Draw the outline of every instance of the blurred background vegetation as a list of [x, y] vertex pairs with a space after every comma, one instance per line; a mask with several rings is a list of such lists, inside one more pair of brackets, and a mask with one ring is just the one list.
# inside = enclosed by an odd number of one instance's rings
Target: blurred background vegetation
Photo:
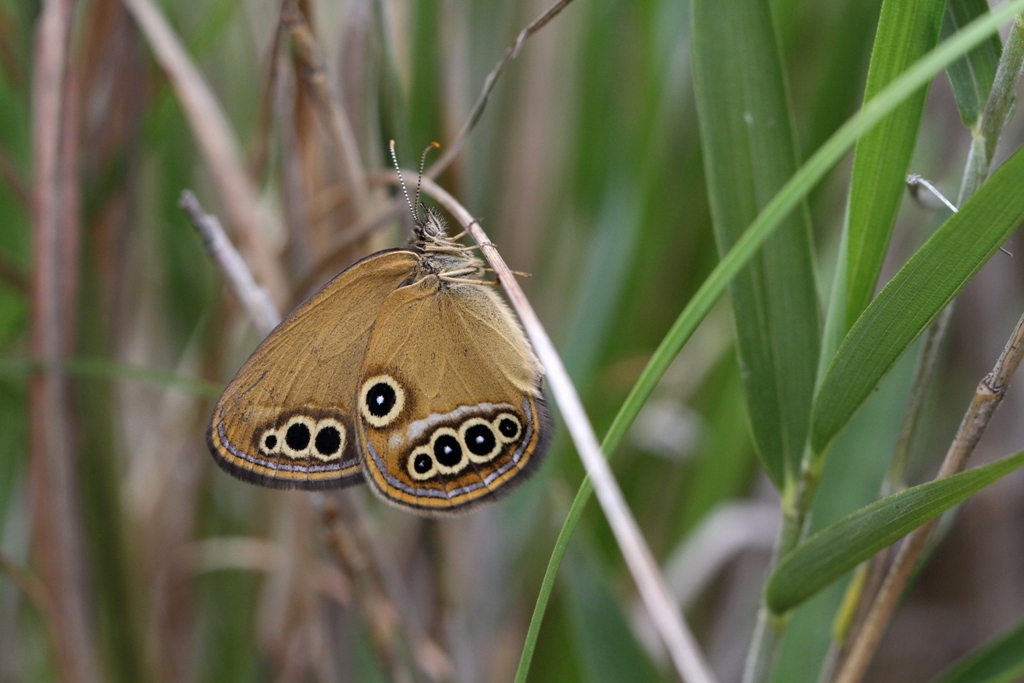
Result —
[[[176, 203], [186, 187], [219, 216], [280, 308], [285, 312], [347, 263], [406, 238], [408, 217], [392, 218], [354, 242], [349, 235], [389, 197], [387, 141], [395, 138], [405, 168], [432, 139], [445, 148], [455, 139], [487, 76], [521, 29], [549, 5], [549, 0], [299, 0], [299, 21], [283, 28], [281, 0], [0, 0], [0, 435], [0, 681], [511, 680], [555, 537], [584, 471], [561, 431], [544, 469], [511, 497], [456, 519], [424, 520], [387, 508], [360, 487], [313, 505], [305, 493], [259, 490], [216, 469], [202, 436], [214, 398], [260, 339]], [[527, 42], [505, 71], [459, 157], [437, 180], [477, 215], [511, 267], [534, 275], [522, 283], [568, 366], [601, 435], [650, 355], [719, 258], [712, 229], [691, 67], [690, 5], [683, 0], [577, 0]], [[725, 681], [739, 679], [776, 533], [779, 498], [754, 454], [728, 300], [721, 300], [674, 363], [613, 460], [613, 471], [715, 670]], [[911, 589], [867, 677], [873, 681], [925, 680], [1020, 619], [1024, 611], [1024, 477], [1017, 474], [984, 491], [962, 510]], [[537, 644], [531, 681], [673, 680], [672, 672], [599, 508], [591, 504], [568, 549]], [[794, 117], [797, 157], [805, 160], [859, 107], [881, 2], [776, 0], [771, 5]], [[989, 371], [1024, 304], [1024, 262], [1012, 240], [963, 291], [910, 469], [915, 482], [933, 475], [978, 381]], [[810, 523], [821, 528], [876, 497], [907, 399], [914, 358], [910, 353], [889, 375], [832, 449]], [[970, 141], [946, 77], [932, 82], [911, 167], [955, 198]], [[843, 586], [835, 585], [799, 609], [785, 635], [775, 680], [815, 681]], [[820, 301], [826, 302], [838, 250], [850, 171], [848, 158], [808, 198]], [[169, 74], [138, 20], [156, 9], [226, 114], [228, 138]], [[888, 279], [945, 216], [933, 207], [904, 201], [881, 280]], [[366, 196], [352, 197], [343, 160], [312, 84], [319, 78], [347, 115], [366, 180]], [[1021, 392], [1011, 392], [978, 451], [983, 462], [1024, 444]], [[204, 140], [231, 141], [245, 183], [231, 186]], [[62, 105], [55, 110], [40, 75], [63, 61]], [[1024, 139], [1022, 117], [1008, 122], [997, 162]], [[48, 139], [39, 130], [59, 131], [56, 166], [41, 165]], [[311, 73], [303, 52], [313, 38], [324, 71]]]

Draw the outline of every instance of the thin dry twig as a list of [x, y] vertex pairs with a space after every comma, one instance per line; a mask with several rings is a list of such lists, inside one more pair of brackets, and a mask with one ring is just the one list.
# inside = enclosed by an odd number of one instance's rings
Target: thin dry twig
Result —
[[[390, 201], [379, 211], [363, 219], [348, 227], [326, 248], [324, 256], [318, 259], [316, 264], [300, 280], [296, 288], [296, 292], [308, 292], [328, 275], [327, 269], [345, 255], [353, 245], [372, 232], [382, 228], [401, 215], [408, 209], [405, 199], [400, 195]], [[387, 171], [368, 173], [368, 182], [374, 186], [393, 184], [394, 174]]]
[[176, 93], [225, 206], [232, 225], [238, 232], [243, 249], [248, 255], [259, 278], [265, 284], [275, 302], [284, 303], [288, 290], [284, 274], [261, 235], [258, 192], [243, 168], [239, 144], [223, 111], [201, 73], [192, 61], [162, 13], [151, 0], [122, 0], [140, 28]]
[[207, 250], [225, 274], [229, 283], [245, 309], [253, 323], [262, 335], [266, 336], [281, 321], [281, 316], [266, 290], [257, 284], [241, 256], [234, 248], [216, 217], [203, 211], [195, 195], [190, 190], [184, 190], [179, 200], [179, 204], [201, 236]]
[[38, 576], [3, 553], [0, 553], [0, 569], [5, 573], [11, 581], [40, 613], [49, 619], [52, 606], [46, 586]]
[[411, 681], [410, 673], [404, 666], [396, 651], [395, 634], [400, 618], [399, 613], [383, 593], [378, 582], [373, 578], [372, 560], [360, 545], [352, 531], [340, 518], [340, 512], [336, 501], [312, 495], [311, 499], [320, 514], [328, 545], [341, 565], [353, 579], [356, 584], [357, 603], [363, 615], [380, 662], [388, 673], [391, 681]]
[[95, 643], [81, 529], [81, 509], [77, 494], [73, 422], [67, 378], [59, 369], [64, 358], [72, 353], [76, 307], [80, 226], [79, 221], [78, 154], [79, 92], [75, 70], [70, 68], [69, 52], [75, 0], [48, 0], [43, 3], [36, 40], [33, 81], [33, 150], [34, 170], [32, 208], [34, 226], [31, 343], [34, 355], [48, 369], [31, 377], [29, 397], [31, 456], [31, 480], [36, 546], [52, 609], [46, 613], [55, 649], [57, 671], [62, 681], [100, 681], [100, 667]]
[[461, 150], [465, 141], [484, 111], [490, 95], [507, 63], [516, 58], [526, 40], [545, 26], [565, 8], [573, 0], [558, 0], [549, 8], [520, 32], [516, 39], [486, 78], [481, 93], [461, 129], [442, 155], [426, 172], [426, 177], [436, 179], [454, 160]]
[[[309, 499], [321, 517], [328, 543], [337, 558], [356, 584], [357, 603], [362, 612], [382, 662], [392, 673], [391, 680], [409, 680], [409, 673], [402, 665], [395, 648], [396, 636], [400, 633], [404, 641], [409, 644], [413, 660], [420, 671], [433, 681], [451, 680], [454, 676], [454, 667], [446, 652], [423, 630], [414, 614], [410, 615], [411, 603], [406, 598], [404, 587], [396, 585], [398, 578], [385, 570], [389, 563], [376, 540], [369, 517], [352, 496], [331, 498], [321, 495], [312, 494]], [[403, 610], [396, 609], [395, 604], [403, 604]]]
[[[435, 179], [454, 161], [484, 111], [490, 95], [507, 63], [516, 58], [526, 40], [546, 25], [573, 0], [560, 0], [520, 31], [516, 39], [485, 80], [482, 90], [467, 119], [453, 141], [433, 165], [426, 170], [425, 177]], [[406, 206], [404, 198], [398, 195], [372, 215], [363, 215], [357, 223], [347, 229], [326, 249], [324, 258], [319, 259], [318, 264], [331, 264], [353, 244], [368, 234], [383, 227], [405, 210]], [[306, 291], [322, 277], [321, 268], [315, 266], [303, 281], [307, 286], [298, 287], [298, 291]], [[383, 180], [391, 185], [393, 176], [386, 173], [368, 173], [369, 185], [375, 185]]]
[[[909, 534], [899, 550], [891, 568], [877, 595], [837, 679], [837, 683], [855, 683], [861, 680], [913, 570], [938, 519], [938, 517]], [[1010, 379], [1024, 357], [1024, 316], [1022, 316], [992, 370], [980, 383], [936, 478], [944, 478], [963, 470], [981, 438], [992, 416], [1004, 398]]]
[[279, 61], [278, 57], [286, 28], [284, 19], [286, 8], [294, 0], [282, 0], [278, 21], [276, 24], [268, 56], [267, 72], [261, 97], [256, 132], [249, 150], [248, 165], [251, 177], [258, 180], [263, 177], [266, 170], [271, 130], [273, 103], [276, 95], [279, 73]]
[[454, 665], [446, 652], [432, 639], [424, 628], [415, 602], [409, 592], [400, 573], [376, 539], [380, 536], [373, 527], [371, 517], [365, 509], [362, 497], [357, 495], [335, 496], [341, 514], [338, 520], [345, 519], [349, 524], [349, 528], [359, 546], [372, 555], [366, 566], [379, 590], [388, 596], [393, 604], [401, 604], [403, 608], [399, 615], [405, 631], [405, 639], [410, 645], [419, 668], [432, 680], [441, 682], [455, 678]]
[[[267, 573], [279, 571], [281, 566], [288, 561], [287, 550], [280, 544], [266, 539], [244, 536], [229, 537], [209, 537], [180, 546], [174, 552], [173, 561], [177, 567], [174, 575], [182, 580], [201, 573], [233, 569]], [[334, 566], [321, 561], [312, 566], [312, 576], [308, 577], [317, 592], [346, 606], [352, 603], [352, 590], [347, 578]]]
[[692, 683], [712, 682], [715, 678], [677, 608], [650, 550], [646, 543], [604, 456], [577, 392], [554, 346], [515, 278], [478, 223], [457, 200], [431, 180], [424, 176], [422, 190], [437, 201], [470, 232], [505, 290], [523, 325], [546, 372], [549, 385], [608, 521], [647, 610], [681, 678]]
[[365, 170], [361, 161], [355, 134], [348, 116], [330, 85], [320, 47], [303, 14], [295, 2], [291, 1], [282, 6], [282, 21], [290, 32], [303, 79], [313, 97], [318, 113], [331, 138], [332, 143], [338, 152], [341, 160], [340, 169], [357, 214], [360, 219], [368, 214], [370, 198]]

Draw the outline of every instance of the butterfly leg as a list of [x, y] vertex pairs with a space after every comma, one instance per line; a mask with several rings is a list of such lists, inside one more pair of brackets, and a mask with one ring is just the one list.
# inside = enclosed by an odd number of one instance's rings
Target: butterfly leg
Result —
[[467, 284], [484, 285], [497, 286], [499, 282], [477, 279], [455, 278], [443, 276], [438, 279], [448, 283]]
[[[510, 269], [511, 273], [516, 276], [526, 278], [531, 278], [533, 274], [529, 273]], [[485, 268], [482, 270], [489, 272], [496, 272], [491, 268]]]

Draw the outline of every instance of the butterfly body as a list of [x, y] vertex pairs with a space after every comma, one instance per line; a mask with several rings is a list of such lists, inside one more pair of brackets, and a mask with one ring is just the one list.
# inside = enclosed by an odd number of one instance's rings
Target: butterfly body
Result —
[[482, 283], [484, 263], [447, 237], [442, 218], [431, 209], [417, 222], [412, 246], [375, 253], [347, 268], [289, 316], [260, 345], [231, 382], [216, 405], [207, 438], [216, 461], [231, 474], [264, 486], [311, 489], [337, 488], [366, 481], [387, 502], [421, 514], [448, 514], [503, 494], [535, 468], [545, 452], [551, 425], [542, 394], [543, 370], [512, 313], [490, 285]]

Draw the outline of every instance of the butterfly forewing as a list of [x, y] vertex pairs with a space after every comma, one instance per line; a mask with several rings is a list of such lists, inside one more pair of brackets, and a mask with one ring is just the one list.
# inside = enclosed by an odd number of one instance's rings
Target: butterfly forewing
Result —
[[543, 371], [523, 333], [509, 309], [491, 288], [481, 284], [447, 283], [432, 275], [396, 290], [383, 303], [367, 347], [356, 399], [358, 408], [357, 429], [363, 453], [364, 472], [374, 488], [386, 501], [423, 514], [445, 514], [510, 491], [540, 462], [551, 426], [541, 391]]
[[400, 249], [375, 253], [346, 269], [294, 312], [265, 339], [238, 372], [217, 403], [208, 433], [209, 446], [219, 465], [233, 475], [265, 486], [313, 489], [332, 488], [362, 482], [354, 402], [367, 345], [380, 308], [389, 295], [411, 278], [421, 259], [416, 252]]

